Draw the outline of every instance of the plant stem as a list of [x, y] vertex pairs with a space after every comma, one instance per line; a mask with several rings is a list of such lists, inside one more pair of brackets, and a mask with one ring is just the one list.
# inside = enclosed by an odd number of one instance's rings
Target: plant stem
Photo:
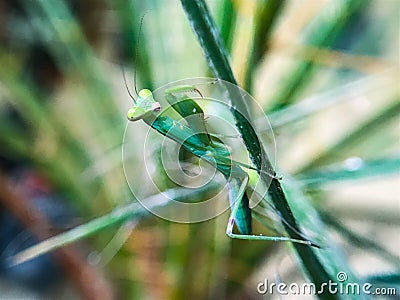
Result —
[[[180, 0], [185, 11], [191, 26], [204, 52], [208, 64], [216, 77], [231, 83], [237, 85], [236, 81], [230, 66], [226, 52], [223, 46], [222, 39], [216, 26], [209, 13], [204, 1], [200, 0]], [[248, 110], [239, 92], [239, 88], [235, 91], [230, 91], [230, 97], [232, 105], [232, 112], [235, 118], [236, 124], [252, 160], [257, 169], [273, 172], [271, 164], [250, 121]], [[285, 224], [284, 225], [290, 237], [296, 239], [304, 239], [296, 232], [300, 232], [299, 228], [283, 192], [281, 185], [277, 179], [272, 179], [268, 193], [277, 209], [285, 220], [290, 224], [291, 228]], [[296, 250], [303, 263], [304, 267], [314, 283], [318, 286], [331, 279], [330, 277], [310, 247], [297, 244], [293, 244]], [[263, 173], [259, 173], [260, 176], [264, 182], [269, 182], [271, 178]], [[337, 298], [336, 296], [330, 295], [322, 295], [323, 298]]]

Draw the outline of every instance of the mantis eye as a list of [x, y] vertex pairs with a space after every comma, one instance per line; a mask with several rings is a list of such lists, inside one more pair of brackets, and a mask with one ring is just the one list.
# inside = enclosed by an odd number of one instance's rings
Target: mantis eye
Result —
[[152, 110], [157, 112], [161, 110], [161, 106], [159, 102], [155, 102], [152, 106]]
[[134, 108], [129, 109], [127, 113], [127, 116], [128, 120], [132, 121], [136, 121], [137, 120], [137, 116], [136, 112], [137, 110], [134, 106]]

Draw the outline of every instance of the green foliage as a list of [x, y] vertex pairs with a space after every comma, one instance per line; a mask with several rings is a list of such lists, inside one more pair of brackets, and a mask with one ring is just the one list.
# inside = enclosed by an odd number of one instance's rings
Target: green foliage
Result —
[[[168, 1], [140, 1], [128, 0], [88, 2], [87, 6], [70, 6], [68, 0], [44, 1], [21, 1], [22, 10], [17, 17], [10, 8], [4, 10], [3, 34], [0, 49], [0, 155], [2, 160], [23, 161], [48, 177], [57, 191], [63, 192], [84, 218], [91, 220], [22, 253], [18, 258], [28, 258], [96, 234], [96, 240], [91, 240], [91, 247], [101, 250], [115, 232], [108, 229], [131, 220], [137, 225], [128, 241], [108, 265], [109, 277], [120, 287], [123, 298], [233, 298], [257, 297], [257, 283], [268, 277], [271, 281], [277, 272], [283, 272], [283, 279], [301, 281], [300, 277], [290, 277], [297, 268], [308, 281], [320, 284], [329, 280], [337, 281], [336, 274], [343, 270], [349, 277], [347, 282], [371, 282], [389, 287], [398, 285], [399, 258], [394, 251], [399, 242], [396, 234], [399, 224], [386, 217], [398, 213], [396, 184], [400, 171], [398, 124], [400, 110], [398, 72], [398, 3], [394, 1], [313, 1], [302, 7], [294, 1], [223, 1], [181, 0], [182, 5]], [[126, 183], [121, 158], [121, 143], [133, 143], [128, 163], [143, 168], [143, 140], [148, 128], [139, 124], [135, 135], [122, 142], [127, 110], [132, 104], [124, 88], [121, 64], [127, 75], [129, 88], [133, 93], [133, 72], [137, 72], [137, 87], [152, 89], [183, 76], [204, 76], [210, 69], [215, 77], [240, 85], [252, 92], [269, 116], [277, 138], [277, 174], [282, 169], [283, 181], [272, 180], [267, 199], [254, 208], [253, 231], [302, 238], [300, 231], [320, 245], [321, 250], [304, 246], [255, 241], [231, 241], [225, 234], [227, 213], [201, 224], [188, 225], [166, 222], [151, 215], [133, 198]], [[251, 122], [231, 109], [238, 129], [255, 168], [273, 172], [275, 161], [263, 160], [267, 152]], [[163, 171], [156, 174], [172, 199], [183, 202], [200, 201], [218, 191], [219, 181], [203, 189], [190, 191], [176, 187]], [[382, 262], [378, 269], [361, 268], [349, 253], [365, 252]], [[232, 90], [229, 98], [233, 107], [251, 116], [254, 107], [243, 101], [237, 90]], [[146, 196], [156, 210], [168, 210], [168, 202], [159, 201], [159, 193]], [[365, 192], [357, 197], [365, 202], [357, 207], [351, 206], [352, 197], [340, 192], [345, 189]], [[298, 260], [285, 270], [279, 267], [282, 257], [293, 253]], [[145, 189], [146, 185], [139, 173], [134, 184]], [[348, 197], [348, 203], [335, 205], [336, 197]], [[139, 22], [144, 13], [143, 31], [138, 41]], [[376, 186], [377, 192], [369, 194], [368, 183]], [[358, 229], [356, 214], [366, 223]], [[45, 59], [37, 56], [36, 48], [47, 54]], [[155, 158], [154, 169], [163, 168]], [[261, 172], [260, 177], [266, 182], [270, 178]], [[370, 52], [376, 56], [362, 56]], [[334, 297], [348, 299], [348, 295]], [[370, 265], [367, 256], [364, 265]]]

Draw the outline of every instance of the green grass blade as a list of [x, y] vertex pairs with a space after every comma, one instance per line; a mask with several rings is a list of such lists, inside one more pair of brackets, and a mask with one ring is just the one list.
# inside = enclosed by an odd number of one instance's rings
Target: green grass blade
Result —
[[397, 286], [397, 290], [400, 286], [400, 274], [398, 273], [390, 273], [388, 274], [378, 274], [369, 276], [364, 279], [364, 282], [367, 282], [376, 285], [385, 286], [390, 288], [396, 286]]
[[237, 13], [233, 1], [229, 0], [222, 0], [220, 6], [218, 13], [219, 13], [219, 16], [221, 32], [222, 37], [225, 47], [228, 52], [231, 52], [232, 45], [235, 29], [237, 17]]
[[[205, 55], [207, 61], [215, 76], [222, 79], [230, 82], [236, 84], [225, 50], [222, 46], [223, 43], [218, 30], [210, 16], [204, 1], [196, 0], [182, 0], [181, 2], [189, 20], [193, 30], [196, 35]], [[246, 118], [234, 112], [233, 113], [235, 117], [237, 127], [240, 132], [254, 164], [259, 169], [268, 170], [262, 163], [269, 162], [266, 158], [266, 153], [261, 144], [252, 126]], [[293, 244], [303, 264], [305, 270], [315, 284], [320, 285], [331, 279], [320, 260], [311, 248], [301, 245]], [[269, 188], [268, 192], [274, 204], [281, 215], [291, 226], [297, 230], [298, 226], [289, 206], [286, 200], [285, 195], [278, 180], [273, 179]], [[246, 107], [241, 98], [241, 97], [231, 97], [233, 107]], [[297, 232], [286, 226], [286, 230], [291, 238], [302, 239]], [[259, 174], [265, 182], [271, 180], [264, 175]]]
[[138, 217], [143, 215], [148, 212], [138, 203], [134, 202], [128, 206], [120, 207], [105, 215], [82, 225], [76, 227], [66, 232], [53, 237], [39, 243], [29, 248], [24, 250], [17, 254], [12, 259], [14, 264], [19, 264], [43, 254], [57, 249], [82, 239], [90, 236], [111, 226], [119, 224], [130, 218]]
[[252, 44], [251, 49], [250, 57], [248, 61], [247, 68], [245, 76], [244, 89], [251, 93], [252, 89], [253, 78], [255, 74], [255, 70], [258, 65], [262, 59], [264, 54], [268, 51], [268, 46], [273, 27], [276, 21], [279, 16], [281, 11], [285, 4], [285, 1], [279, 0], [264, 0], [262, 1], [258, 1], [257, 5], [255, 21], [255, 26]]
[[333, 228], [338, 232], [340, 232], [341, 236], [345, 238], [348, 242], [355, 246], [359, 247], [359, 248], [364, 250], [368, 250], [375, 253], [379, 257], [381, 257], [385, 259], [389, 262], [400, 266], [400, 257], [394, 255], [378, 244], [378, 243], [371, 239], [360, 235], [354, 232], [347, 227], [330, 214], [327, 212], [321, 212], [320, 210], [320, 214], [324, 222]]
[[300, 121], [314, 114], [322, 111], [332, 106], [337, 105], [346, 101], [351, 101], [359, 97], [363, 97], [376, 90], [381, 89], [387, 89], [388, 87], [397, 85], [397, 76], [398, 72], [397, 68], [390, 68], [389, 70], [368, 76], [362, 78], [322, 93], [314, 95], [297, 103], [295, 103], [279, 110], [267, 114], [273, 128], [287, 125], [293, 122]]
[[345, 150], [357, 145], [390, 122], [399, 116], [400, 112], [400, 100], [396, 97], [384, 110], [376, 114], [368, 119], [351, 132], [345, 136], [335, 144], [325, 151], [320, 153], [319, 156], [311, 161], [301, 169], [298, 173], [303, 173], [316, 167], [342, 158], [337, 155], [345, 153]]
[[181, 2], [190, 23], [198, 40], [201, 45], [206, 58], [207, 62], [213, 73], [216, 77], [225, 80], [234, 84], [237, 84], [236, 80], [230, 67], [228, 56], [220, 33], [209, 13], [208, 9], [204, 1], [194, 0], [182, 0]]
[[[302, 38], [301, 42], [306, 45], [310, 45], [317, 48], [329, 47], [337, 36], [348, 22], [350, 21], [354, 13], [368, 5], [368, 1], [352, 0], [340, 0], [338, 1], [331, 1], [322, 9], [320, 14], [308, 29], [306, 35]], [[274, 111], [287, 105], [293, 102], [297, 94], [308, 81], [314, 70], [314, 63], [310, 61], [300, 61], [291, 72], [288, 72], [289, 76], [279, 85], [275, 94], [272, 98], [275, 104], [270, 110]], [[318, 55], [316, 53], [312, 55]]]
[[157, 194], [142, 200], [146, 205], [147, 209], [142, 206], [139, 202], [133, 202], [127, 205], [118, 207], [109, 213], [88, 222], [56, 236], [52, 237], [24, 250], [17, 254], [12, 258], [13, 264], [19, 264], [38, 256], [83, 239], [112, 226], [115, 226], [129, 220], [139, 221], [143, 217], [151, 215], [149, 211], [154, 213], [168, 205], [170, 199], [174, 199], [174, 201], [191, 202], [197, 201], [217, 187], [213, 185], [205, 188], [195, 190], [178, 188], [165, 191], [161, 194]]
[[341, 164], [336, 164], [313, 171], [301, 174], [298, 177], [302, 185], [306, 186], [309, 188], [318, 188], [322, 185], [338, 182], [343, 182], [351, 180], [358, 180], [373, 177], [390, 175], [395, 174], [400, 175], [400, 157], [396, 157], [392, 158], [388, 158], [366, 161], [359, 159], [349, 159], [347, 162], [348, 166], [342, 166], [347, 163]]
[[76, 19], [67, 5], [65, 1], [25, 1], [26, 5], [24, 8], [28, 15], [31, 23], [33, 27], [42, 41], [48, 48], [56, 63], [66, 76], [72, 78], [78, 76], [85, 88], [87, 99], [79, 103], [88, 115], [94, 125], [98, 128], [105, 128], [103, 132], [108, 132], [107, 129], [113, 128], [113, 134], [105, 135], [106, 139], [102, 143], [111, 143], [116, 144], [120, 142], [115, 132], [123, 133], [123, 129], [120, 112], [116, 104], [111, 95], [111, 91], [103, 72], [95, 58], [94, 52], [85, 37]]
[[[298, 247], [297, 252], [305, 269], [309, 272], [309, 275], [315, 284], [324, 282], [316, 281], [312, 272], [317, 273], [319, 279], [322, 277], [319, 269], [312, 269], [309, 267], [316, 267], [315, 258], [324, 267], [323, 269], [326, 274], [327, 278], [333, 282], [338, 282], [336, 277], [339, 272], [345, 272], [348, 277], [347, 282], [360, 282], [353, 273], [342, 251], [335, 243], [333, 239], [328, 232], [317, 211], [311, 205], [309, 200], [302, 190], [301, 185], [289, 176], [285, 175], [285, 179], [283, 182], [283, 187], [289, 203], [296, 218], [303, 227], [306, 233], [311, 239], [320, 244], [321, 249], [312, 250], [308, 247], [300, 248], [299, 245], [293, 244], [293, 247]], [[347, 294], [343, 297], [340, 295], [329, 295], [317, 295], [323, 299], [330, 299], [330, 296], [342, 299], [359, 299], [360, 295], [353, 295]], [[308, 253], [309, 256], [305, 255], [307, 250], [313, 253]]]
[[[154, 91], [150, 61], [148, 53], [149, 53], [146, 41], [146, 35], [142, 32], [139, 38], [140, 16], [138, 3], [133, 1], [119, 0], [115, 1], [109, 0], [109, 4], [118, 11], [120, 25], [122, 29], [122, 37], [121, 37], [123, 45], [124, 53], [122, 53], [122, 58], [134, 64], [135, 71], [140, 75], [140, 81], [142, 86]], [[146, 26], [146, 17], [143, 18], [143, 26]], [[143, 12], [142, 16], [145, 16]], [[137, 56], [135, 55], [137, 50]]]
[[[6, 99], [19, 113], [25, 122], [29, 126], [29, 130], [22, 133], [17, 128], [13, 128], [16, 124], [3, 120], [1, 126], [8, 128], [1, 137], [4, 142], [2, 151], [6, 151], [12, 157], [23, 158], [27, 158], [32, 161], [34, 165], [50, 178], [54, 184], [68, 194], [77, 206], [81, 208], [87, 208], [89, 196], [93, 190], [98, 190], [98, 186], [89, 184], [83, 188], [79, 179], [79, 177], [84, 168], [88, 167], [92, 161], [87, 150], [76, 137], [73, 132], [71, 132], [62, 124], [65, 120], [59, 119], [52, 114], [46, 105], [46, 99], [39, 97], [30, 83], [21, 79], [21, 75], [16, 72], [19, 68], [18, 64], [11, 56], [5, 55], [0, 57], [0, 62], [8, 68], [0, 70], [0, 80], [4, 86], [4, 90], [7, 96]], [[57, 145], [57, 151], [51, 155], [43, 154], [37, 151], [34, 146], [36, 142], [34, 137], [39, 136], [52, 137], [55, 145]]]

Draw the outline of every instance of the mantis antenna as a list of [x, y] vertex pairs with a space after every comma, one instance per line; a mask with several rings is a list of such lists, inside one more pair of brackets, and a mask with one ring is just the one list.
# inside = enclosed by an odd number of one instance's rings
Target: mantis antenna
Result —
[[[138, 53], [139, 47], [139, 43], [142, 29], [144, 18], [148, 11], [142, 15], [140, 22], [139, 30], [137, 39], [137, 43], [135, 51], [135, 55], [134, 62], [137, 63]], [[134, 78], [134, 88], [137, 95], [138, 95], [137, 86], [137, 68], [135, 65]]]
[[123, 76], [125, 87], [130, 97], [136, 105], [136, 101], [135, 99], [131, 93], [127, 84], [126, 76], [125, 71], [125, 70], [122, 65], [121, 65]]
[[[137, 40], [137, 45], [136, 45], [134, 61], [136, 63], [137, 61], [139, 45], [139, 42], [141, 34], [143, 22], [144, 18], [148, 11], [142, 15], [140, 22], [139, 30]], [[126, 78], [126, 74], [124, 69], [121, 64], [121, 66], [123, 75], [124, 83], [126, 89], [130, 97], [133, 101], [135, 104], [136, 102], [135, 98], [132, 94], [128, 86]], [[135, 66], [134, 79], [134, 87], [136, 95], [137, 96], [138, 96], [137, 85], [137, 79], [136, 81], [137, 75], [137, 69]]]

